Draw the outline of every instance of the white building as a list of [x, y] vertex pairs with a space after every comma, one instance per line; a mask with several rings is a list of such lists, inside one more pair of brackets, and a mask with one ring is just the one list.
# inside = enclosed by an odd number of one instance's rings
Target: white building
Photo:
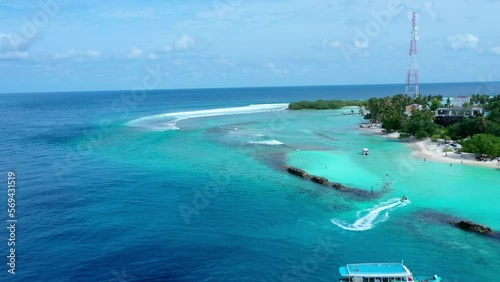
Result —
[[465, 103], [469, 103], [470, 105], [471, 96], [456, 96], [454, 97], [453, 98], [453, 103], [452, 101], [453, 106], [458, 107], [462, 107]]

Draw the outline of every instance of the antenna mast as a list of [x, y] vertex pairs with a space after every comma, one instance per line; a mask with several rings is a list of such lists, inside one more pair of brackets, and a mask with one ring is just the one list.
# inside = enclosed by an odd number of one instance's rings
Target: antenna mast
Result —
[[417, 46], [416, 41], [418, 40], [418, 36], [417, 32], [418, 30], [418, 26], [416, 26], [416, 15], [413, 11], [412, 18], [412, 28], [410, 45], [409, 52], [409, 57], [407, 67], [406, 85], [405, 94], [412, 96], [416, 98], [420, 96], [419, 89], [419, 73], [417, 59]]

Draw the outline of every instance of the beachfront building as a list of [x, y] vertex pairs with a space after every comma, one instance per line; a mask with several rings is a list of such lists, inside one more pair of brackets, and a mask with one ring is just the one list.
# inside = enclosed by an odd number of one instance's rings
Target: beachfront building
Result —
[[453, 98], [453, 103], [452, 101], [453, 106], [457, 107], [461, 107], [465, 104], [470, 104], [471, 98], [471, 96], [456, 96], [454, 97]]
[[473, 117], [479, 114], [483, 114], [483, 109], [481, 108], [466, 108], [454, 106], [453, 107], [447, 108], [438, 108], [436, 111], [436, 116], [443, 116], [441, 117], [448, 116], [471, 117]]
[[438, 108], [435, 112], [435, 122], [441, 125], [446, 126], [458, 122], [464, 118], [475, 117], [473, 116], [482, 115], [484, 111], [483, 108], [467, 108], [454, 106], [447, 108]]

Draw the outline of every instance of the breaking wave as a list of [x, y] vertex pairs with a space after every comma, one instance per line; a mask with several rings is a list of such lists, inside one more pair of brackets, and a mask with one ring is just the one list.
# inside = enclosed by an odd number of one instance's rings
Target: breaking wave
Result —
[[217, 116], [226, 115], [245, 114], [267, 112], [283, 110], [288, 109], [288, 103], [281, 103], [279, 104], [258, 104], [240, 107], [222, 108], [206, 110], [191, 111], [170, 113], [144, 117], [132, 120], [127, 123], [128, 126], [136, 127], [154, 131], [178, 130], [177, 123], [178, 121], [192, 118], [197, 118]]
[[246, 143], [252, 144], [269, 145], [274, 146], [279, 145], [283, 145], [285, 144], [277, 140], [266, 140], [264, 141], [249, 141]]

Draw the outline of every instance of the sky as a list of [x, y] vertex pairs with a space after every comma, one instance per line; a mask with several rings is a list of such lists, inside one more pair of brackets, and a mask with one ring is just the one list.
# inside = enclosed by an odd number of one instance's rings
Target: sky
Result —
[[500, 31], [495, 23], [500, 9], [500, 0], [433, 0], [427, 1], [375, 0], [223, 0], [145, 1], [51, 0], [22, 1], [0, 0], [0, 93], [68, 91], [122, 90], [139, 88], [156, 89], [324, 85], [375, 84], [404, 84], [411, 36], [411, 14], [416, 12], [419, 38], [417, 42], [420, 83], [449, 82], [483, 82], [500, 80]]

